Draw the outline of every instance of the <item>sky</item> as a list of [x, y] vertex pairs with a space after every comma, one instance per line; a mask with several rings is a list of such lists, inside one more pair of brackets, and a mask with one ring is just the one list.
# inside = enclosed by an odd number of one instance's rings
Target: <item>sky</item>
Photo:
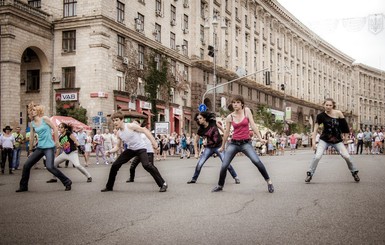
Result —
[[385, 0], [368, 0], [364, 1], [360, 0], [277, 0], [280, 4], [301, 22], [324, 40], [348, 56], [354, 59], [356, 63], [361, 63], [371, 67], [385, 71]]

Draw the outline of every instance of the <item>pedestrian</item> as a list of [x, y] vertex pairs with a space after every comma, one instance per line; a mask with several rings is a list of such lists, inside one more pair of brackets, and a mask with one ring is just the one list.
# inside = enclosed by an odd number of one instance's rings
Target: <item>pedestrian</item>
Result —
[[296, 138], [295, 134], [291, 134], [289, 138], [290, 146], [290, 155], [295, 154], [295, 153], [297, 146], [297, 136]]
[[252, 146], [250, 141], [249, 126], [262, 141], [262, 137], [254, 121], [252, 112], [249, 108], [244, 106], [244, 98], [240, 95], [235, 95], [232, 100], [232, 106], [234, 111], [226, 117], [226, 127], [221, 147], [219, 150], [220, 152], [224, 151], [226, 142], [230, 132], [230, 124], [233, 128], [233, 133], [232, 138], [225, 151], [224, 158], [220, 172], [220, 177], [217, 186], [211, 191], [215, 192], [222, 191], [225, 183], [226, 174], [228, 167], [236, 154], [240, 152], [244, 153], [258, 169], [267, 183], [268, 191], [273, 194], [274, 190], [274, 187], [264, 165], [259, 158]]
[[[154, 165], [154, 150], [151, 142], [148, 138], [144, 133], [141, 133], [141, 137], [145, 143], [149, 162], [150, 165]], [[135, 176], [135, 171], [140, 162], [140, 160], [139, 156], [135, 156], [132, 160], [131, 162], [130, 169], [130, 176], [128, 180], [125, 182], [134, 182]], [[142, 126], [143, 127], [145, 127], [146, 121], [143, 122], [145, 123], [141, 125], [140, 122], [138, 119], [136, 119], [132, 122]], [[158, 141], [157, 144], [158, 146]]]
[[[195, 137], [194, 145], [195, 149], [195, 157], [198, 158], [198, 151], [199, 153], [198, 145], [200, 137], [204, 137], [206, 140], [206, 146], [197, 163], [194, 174], [191, 180], [186, 183], [191, 184], [196, 183], [202, 168], [205, 163], [213, 154], [217, 154], [223, 164], [224, 153], [219, 151], [223, 141], [222, 137], [219, 131], [219, 128], [223, 128], [217, 123], [216, 118], [214, 113], [205, 112], [201, 112], [195, 115], [195, 120], [199, 127], [197, 133], [198, 137]], [[240, 181], [234, 168], [229, 164], [228, 170], [234, 179], [236, 184], [240, 184]]]
[[364, 142], [363, 141], [363, 134], [364, 136], [362, 129], [359, 129], [359, 132], [356, 137], [357, 143], [356, 152], [357, 156], [359, 153], [362, 154]]
[[[64, 161], [70, 161], [82, 174], [86, 176], [88, 182], [92, 182], [92, 178], [90, 173], [80, 164], [79, 155], [78, 153], [83, 154], [82, 151], [83, 151], [79, 144], [77, 138], [73, 132], [72, 127], [65, 123], [60, 123], [58, 127], [60, 135], [59, 137], [59, 141], [62, 152], [61, 154], [58, 154], [59, 151], [57, 151], [57, 155], [54, 161], [55, 167]], [[57, 182], [55, 175], [53, 178], [47, 181], [47, 183], [52, 183]]]
[[350, 171], [355, 181], [359, 183], [360, 179], [358, 175], [358, 171], [354, 165], [350, 156], [343, 142], [345, 135], [349, 133], [349, 128], [343, 114], [340, 110], [336, 110], [336, 105], [335, 101], [331, 98], [326, 98], [323, 104], [325, 111], [317, 115], [314, 127], [313, 136], [313, 141], [315, 141], [315, 137], [317, 132], [320, 125], [323, 124], [323, 129], [317, 148], [313, 145], [313, 149], [317, 149], [316, 153], [310, 165], [305, 182], [309, 183], [311, 180], [316, 170], [318, 163], [322, 157], [325, 150], [329, 146], [333, 147], [345, 160]]
[[[72, 181], [67, 177], [58, 169], [55, 167], [54, 162], [55, 146], [60, 147], [58, 139], [58, 131], [56, 127], [50, 120], [47, 116], [44, 116], [44, 106], [34, 104], [32, 101], [28, 106], [28, 113], [31, 120], [30, 145], [34, 145], [34, 137], [35, 131], [38, 135], [38, 144], [36, 148], [33, 153], [31, 153], [24, 165], [21, 179], [19, 189], [15, 192], [23, 192], [28, 191], [28, 184], [30, 175], [30, 171], [33, 165], [35, 165], [44, 155], [46, 158], [46, 169], [58, 178], [59, 178], [62, 183], [65, 187], [65, 191], [70, 191], [71, 189]], [[51, 135], [53, 130], [53, 136]]]
[[5, 172], [5, 165], [8, 157], [8, 160], [9, 174], [13, 174], [13, 167], [12, 163], [13, 153], [15, 141], [15, 139], [12, 133], [12, 129], [9, 125], [2, 129], [4, 133], [1, 135], [0, 139], [1, 157], [1, 173], [4, 174]]
[[111, 117], [115, 128], [118, 129], [118, 144], [112, 149], [106, 152], [110, 154], [118, 151], [122, 141], [127, 144], [127, 150], [123, 151], [120, 155], [114, 162], [111, 167], [108, 180], [105, 188], [101, 190], [102, 192], [113, 191], [113, 188], [115, 181], [117, 173], [122, 165], [126, 163], [131, 159], [136, 156], [138, 156], [145, 170], [151, 174], [157, 184], [160, 188], [159, 192], [165, 192], [168, 187], [167, 183], [164, 181], [157, 168], [149, 163], [145, 142], [141, 139], [141, 133], [144, 133], [152, 143], [154, 149], [157, 149], [157, 143], [149, 130], [141, 127], [134, 123], [123, 123], [124, 115], [120, 112], [115, 112]]
[[89, 161], [90, 155], [92, 151], [92, 133], [93, 132], [89, 131], [88, 130], [87, 135], [85, 146], [84, 153], [85, 163], [85, 167], [88, 167], [89, 165]]
[[[105, 129], [104, 132], [104, 134], [102, 134], [103, 140], [104, 150], [107, 151], [112, 149], [113, 147], [113, 137], [111, 133], [110, 134], [109, 129]], [[115, 154], [110, 154], [109, 159], [108, 161], [112, 163], [115, 160], [113, 155]]]
[[96, 160], [96, 164], [99, 164], [99, 153], [101, 154], [102, 158], [106, 165], [108, 165], [108, 161], [106, 159], [105, 155], [104, 140], [103, 136], [101, 134], [101, 130], [98, 129], [96, 132], [96, 133], [93, 138], [93, 142], [95, 149]]
[[366, 129], [364, 133], [363, 134], [363, 141], [366, 154], [366, 155], [371, 154], [372, 148], [372, 137], [373, 137], [372, 133], [369, 128], [370, 127], [366, 127]]
[[13, 152], [12, 167], [13, 169], [11, 170], [19, 170], [20, 161], [20, 157], [22, 149], [22, 145], [24, 142], [24, 137], [22, 133], [21, 135], [21, 130], [20, 126], [19, 126], [15, 128], [15, 132], [13, 134], [15, 141]]
[[83, 127], [80, 126], [78, 129], [78, 132], [76, 133], [76, 137], [79, 144], [79, 149], [80, 149], [79, 153], [85, 157], [85, 146], [87, 138], [87, 134], [84, 130]]

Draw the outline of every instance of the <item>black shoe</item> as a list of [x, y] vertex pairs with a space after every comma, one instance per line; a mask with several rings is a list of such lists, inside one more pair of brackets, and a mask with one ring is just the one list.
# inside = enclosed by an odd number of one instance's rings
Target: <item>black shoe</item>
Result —
[[352, 175], [355, 181], [358, 182], [360, 181], [360, 179], [358, 175], [358, 171], [356, 171], [352, 173]]
[[65, 186], [65, 191], [70, 191], [71, 189], [72, 181], [70, 181], [70, 183]]
[[163, 184], [162, 187], [161, 186], [159, 192], [166, 192], [168, 187], [168, 185], [167, 184]]
[[127, 183], [132, 182], [134, 182], [134, 179], [130, 179], [132, 178], [129, 179], [126, 181]]
[[214, 192], [219, 192], [223, 190], [223, 187], [219, 186], [217, 186], [211, 191]]
[[235, 178], [235, 184], [240, 184], [240, 182], [239, 178]]
[[87, 182], [92, 182], [92, 177], [88, 177], [90, 178], [87, 178]]
[[51, 179], [47, 181], [45, 182], [47, 183], [56, 183], [57, 181], [57, 179]]
[[4, 169], [3, 170], [2, 168], [1, 173], [4, 174]]
[[311, 173], [309, 172], [307, 172], [307, 177], [305, 178], [305, 182], [309, 183], [311, 181], [312, 177]]
[[273, 193], [274, 192], [274, 188], [273, 184], [268, 184], [268, 191], [269, 193]]
[[189, 181], [188, 180], [187, 184], [195, 184], [196, 182], [197, 181], [193, 179]]
[[102, 189], [101, 192], [106, 192], [113, 191], [113, 189], [104, 188], [106, 189]]
[[15, 191], [17, 192], [26, 192], [29, 190], [26, 188], [19, 188], [19, 189]]
[[10, 176], [11, 175], [14, 174], [13, 171], [9, 171]]

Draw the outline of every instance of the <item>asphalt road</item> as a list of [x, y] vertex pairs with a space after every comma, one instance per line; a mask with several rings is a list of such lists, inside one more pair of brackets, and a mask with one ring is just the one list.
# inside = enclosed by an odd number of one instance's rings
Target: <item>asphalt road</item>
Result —
[[14, 175], [0, 175], [0, 244], [233, 244], [385, 244], [385, 156], [353, 156], [354, 161], [360, 171], [361, 183], [355, 183], [343, 159], [335, 155], [325, 155], [320, 162], [315, 176], [310, 184], [304, 184], [304, 178], [313, 153], [309, 150], [302, 150], [293, 155], [277, 156], [271, 157], [267, 156], [261, 157], [275, 185], [275, 190], [273, 194], [268, 193], [266, 184], [255, 166], [245, 157], [236, 157], [232, 163], [238, 174], [242, 184], [236, 185], [228, 173], [224, 192], [214, 193], [210, 192], [218, 180], [220, 165], [219, 158], [212, 158], [206, 163], [196, 184], [185, 184], [193, 175], [197, 159], [187, 159], [170, 158], [165, 161], [156, 162], [157, 167], [169, 185], [168, 191], [162, 194], [152, 178], [140, 165], [137, 169], [137, 176], [134, 183], [125, 182], [129, 175], [129, 164], [123, 165], [119, 172], [113, 192], [101, 193], [100, 191], [105, 185], [110, 167], [106, 165], [93, 165], [88, 168], [93, 177], [93, 183], [86, 183], [86, 178], [77, 170], [71, 167], [60, 169], [73, 180], [72, 191], [65, 192], [61, 183], [44, 183], [51, 177], [50, 173], [42, 168], [32, 170], [29, 191], [24, 193], [15, 193], [21, 176], [20, 170]]

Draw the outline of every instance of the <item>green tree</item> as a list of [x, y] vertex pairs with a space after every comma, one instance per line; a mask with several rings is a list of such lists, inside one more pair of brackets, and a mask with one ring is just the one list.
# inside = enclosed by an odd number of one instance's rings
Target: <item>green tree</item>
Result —
[[166, 58], [156, 54], [154, 54], [149, 56], [148, 63], [148, 67], [147, 74], [145, 77], [145, 88], [144, 86], [145, 91], [148, 95], [150, 101], [152, 105], [152, 112], [155, 116], [152, 117], [151, 128], [154, 128], [155, 123], [158, 113], [156, 106], [157, 96], [158, 92], [161, 92], [162, 95], [168, 99], [170, 92], [171, 85], [167, 75], [169, 75], [168, 62]]
[[57, 102], [56, 107], [56, 115], [62, 116], [66, 116], [74, 118], [79, 121], [85, 124], [87, 124], [88, 123], [87, 110], [84, 108], [80, 106], [78, 108], [74, 106], [70, 106], [69, 108], [64, 108], [65, 102]]
[[277, 121], [275, 120], [275, 116], [271, 113], [270, 109], [266, 105], [260, 104], [258, 106], [254, 116], [255, 118], [255, 122], [275, 132], [283, 132], [284, 126], [284, 125], [283, 121]]

